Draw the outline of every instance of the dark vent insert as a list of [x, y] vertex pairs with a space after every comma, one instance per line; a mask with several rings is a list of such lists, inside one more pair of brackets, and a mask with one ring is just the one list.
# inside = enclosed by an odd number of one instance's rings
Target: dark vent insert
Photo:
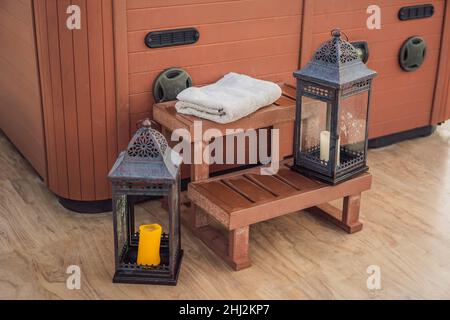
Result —
[[199, 39], [200, 35], [197, 29], [193, 28], [188, 28], [184, 29], [176, 29], [172, 30], [156, 31], [148, 33], [145, 39], [145, 44], [150, 48], [157, 48], [173, 46], [186, 45], [196, 43]]
[[399, 19], [403, 21], [416, 19], [420, 19], [432, 17], [434, 13], [434, 6], [431, 4], [427, 4], [425, 5], [421, 5], [404, 7], [400, 9], [399, 14]]

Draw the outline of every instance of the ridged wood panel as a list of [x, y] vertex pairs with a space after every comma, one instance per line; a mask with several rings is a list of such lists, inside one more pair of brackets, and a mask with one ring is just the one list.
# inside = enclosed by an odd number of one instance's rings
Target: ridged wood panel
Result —
[[[129, 0], [127, 4], [129, 69], [130, 113], [130, 129], [134, 131], [136, 121], [142, 116], [151, 115], [151, 108], [154, 103], [152, 92], [153, 83], [158, 74], [167, 68], [175, 66], [185, 68], [191, 75], [195, 85], [212, 83], [228, 72], [233, 71], [247, 74], [260, 78], [280, 82], [293, 82], [292, 72], [298, 70], [303, 1], [291, 0], [281, 2], [274, 0], [245, 0], [223, 1], [201, 0], [193, 1], [179, 0], [163, 1]], [[200, 40], [194, 45], [156, 49], [149, 49], [144, 44], [145, 35], [151, 31], [176, 28], [195, 27], [200, 31]]]
[[443, 27], [442, 44], [439, 60], [439, 68], [432, 115], [431, 122], [434, 124], [442, 123], [450, 118], [450, 46], [450, 1], [446, 1], [445, 12], [445, 18]]
[[446, 106], [446, 111], [444, 119], [450, 119], [450, 85], [449, 83], [448, 92], [447, 90]]
[[[302, 42], [302, 61], [303, 65], [310, 57], [312, 53], [321, 43], [329, 38], [331, 29], [338, 27], [342, 28], [351, 41], [364, 40], [369, 41], [370, 57], [368, 65], [380, 74], [375, 81], [370, 122], [370, 137], [374, 138], [423, 126], [429, 125], [433, 106], [435, 86], [439, 63], [445, 7], [445, 0], [428, 1], [435, 6], [435, 13], [433, 17], [426, 19], [401, 22], [398, 18], [398, 12], [401, 7], [424, 3], [423, 1], [409, 0], [377, 1], [382, 10], [382, 30], [367, 30], [366, 21], [368, 17], [365, 9], [374, 2], [357, 0], [343, 0], [339, 1], [319, 0], [309, 2], [311, 13], [309, 27], [303, 30], [304, 34], [311, 33], [309, 42]], [[424, 37], [428, 44], [428, 54], [424, 64], [418, 71], [409, 73], [403, 71], [400, 67], [398, 61], [398, 53], [403, 42], [410, 37], [416, 35]]]
[[34, 36], [33, 9], [32, 0], [1, 0], [0, 5], [0, 40], [1, 46], [0, 55], [0, 128], [30, 162], [42, 178], [47, 180], [43, 118], [40, 92], [38, 66]]
[[[117, 132], [113, 27], [112, 0], [46, 0], [44, 1], [34, 1], [35, 9], [36, 25], [39, 31], [37, 38], [41, 75], [43, 102], [47, 143], [47, 157], [50, 176], [55, 176], [54, 182], [49, 184], [50, 189], [60, 196], [74, 200], [102, 200], [110, 197], [109, 184], [107, 180], [107, 174], [117, 155]], [[81, 29], [71, 31], [66, 26], [67, 15], [66, 10], [71, 3], [81, 7]]]

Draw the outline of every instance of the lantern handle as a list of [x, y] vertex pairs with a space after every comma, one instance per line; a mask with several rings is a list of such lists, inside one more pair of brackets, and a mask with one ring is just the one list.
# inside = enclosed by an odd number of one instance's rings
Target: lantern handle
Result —
[[150, 118], [145, 118], [140, 120], [136, 123], [139, 129], [140, 128], [151, 128], [158, 124], [154, 121], [149, 119]]
[[331, 31], [331, 35], [334, 37], [336, 37], [340, 38], [342, 34], [343, 35], [345, 36], [347, 42], [349, 42], [349, 38], [346, 33], [344, 33], [340, 28], [336, 28]]

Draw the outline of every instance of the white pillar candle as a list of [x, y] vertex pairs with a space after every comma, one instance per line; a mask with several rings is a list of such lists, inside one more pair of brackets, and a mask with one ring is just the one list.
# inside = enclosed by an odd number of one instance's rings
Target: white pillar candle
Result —
[[323, 161], [329, 161], [329, 157], [330, 139], [330, 132], [328, 131], [322, 131], [320, 134], [320, 159]]
[[[331, 139], [330, 132], [328, 131], [322, 131], [320, 134], [320, 159], [323, 161], [327, 161], [327, 163], [330, 159], [329, 150], [330, 152], [330, 143]], [[337, 163], [339, 166], [340, 162], [340, 139], [338, 139], [337, 144]]]

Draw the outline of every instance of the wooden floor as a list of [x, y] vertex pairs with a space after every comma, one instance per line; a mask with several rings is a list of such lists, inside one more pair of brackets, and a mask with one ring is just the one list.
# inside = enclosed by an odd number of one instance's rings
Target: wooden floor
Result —
[[[370, 152], [370, 165], [374, 180], [373, 190], [363, 195], [362, 218], [365, 224], [363, 232], [349, 236], [339, 229], [306, 213], [297, 213], [252, 227], [250, 249], [253, 265], [250, 269], [235, 273], [183, 227], [185, 257], [178, 287], [161, 287], [130, 285], [112, 285], [111, 280], [113, 273], [113, 240], [111, 214], [85, 216], [74, 214], [61, 208], [54, 197], [4, 136], [0, 134], [0, 299], [247, 299], [351, 299], [450, 298], [450, 123], [431, 137], [401, 143], [395, 146]], [[67, 290], [66, 285], [66, 267], [76, 264], [82, 269], [82, 290]], [[141, 221], [158, 221], [164, 215], [159, 203], [145, 203], [138, 208]], [[382, 290], [368, 291], [366, 270], [371, 264], [380, 266], [382, 274]]]

